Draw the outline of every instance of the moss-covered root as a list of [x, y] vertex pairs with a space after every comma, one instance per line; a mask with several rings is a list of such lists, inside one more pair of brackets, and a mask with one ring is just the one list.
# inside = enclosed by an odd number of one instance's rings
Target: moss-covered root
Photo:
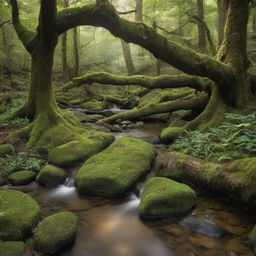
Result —
[[0, 240], [7, 241], [20, 240], [24, 240], [32, 233], [32, 229], [37, 225], [41, 218], [41, 211], [39, 206], [31, 197], [24, 193], [17, 191], [8, 190], [6, 191], [2, 190], [0, 193]]
[[67, 245], [74, 240], [78, 221], [77, 216], [70, 212], [61, 212], [48, 217], [42, 220], [35, 229], [32, 243], [35, 250], [44, 253], [51, 254], [59, 250]]
[[254, 229], [250, 232], [248, 237], [249, 241], [250, 244], [254, 252], [255, 255], [256, 253], [256, 225], [252, 228]]
[[17, 241], [10, 241], [8, 242], [0, 242], [0, 255], [3, 256], [24, 256], [25, 252], [25, 244], [23, 242]]
[[182, 99], [165, 102], [161, 103], [151, 104], [138, 108], [124, 112], [119, 113], [103, 119], [101, 120], [107, 123], [112, 123], [119, 119], [124, 120], [135, 120], [144, 117], [160, 113], [165, 113], [174, 111], [182, 109], [187, 110], [198, 108], [202, 108], [206, 105], [208, 101], [208, 97], [206, 94], [202, 93], [202, 94], [196, 97], [191, 98], [191, 96], [186, 97]]
[[146, 184], [143, 191], [139, 208], [140, 215], [147, 218], [158, 218], [174, 216], [182, 215], [187, 213], [194, 207], [196, 200], [196, 193], [188, 186], [174, 181], [166, 178], [161, 178], [157, 177], [149, 180]]
[[174, 152], [168, 152], [157, 157], [155, 168], [157, 176], [171, 178], [179, 180], [184, 180], [187, 182], [191, 182], [197, 185], [212, 191], [224, 194], [233, 200], [256, 205], [255, 195], [256, 197], [256, 158], [251, 158], [239, 160], [224, 164], [220, 164], [208, 163], [188, 156], [182, 153]]
[[155, 156], [155, 148], [150, 144], [134, 138], [122, 138], [115, 141], [112, 145], [102, 152], [94, 156], [87, 160], [79, 171], [76, 177], [76, 185], [79, 191], [83, 193], [110, 196], [117, 196], [129, 190], [142, 175], [145, 175], [150, 168], [151, 163]]
[[110, 133], [106, 133], [95, 131], [87, 130], [83, 127], [80, 126], [75, 118], [68, 113], [61, 113], [59, 114], [54, 112], [53, 116], [46, 114], [39, 115], [30, 125], [10, 135], [9, 140], [13, 142], [21, 138], [25, 138], [29, 139], [27, 146], [40, 153], [48, 155], [49, 162], [55, 165], [63, 167], [75, 165], [78, 161], [83, 161], [93, 155], [101, 151], [114, 141], [114, 136]]

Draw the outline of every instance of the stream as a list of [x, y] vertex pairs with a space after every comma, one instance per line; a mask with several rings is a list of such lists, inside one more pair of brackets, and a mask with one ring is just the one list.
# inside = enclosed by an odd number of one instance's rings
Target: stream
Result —
[[[185, 216], [158, 220], [144, 220], [139, 217], [137, 210], [140, 200], [139, 195], [143, 188], [144, 181], [137, 184], [136, 191], [130, 193], [120, 198], [114, 198], [110, 199], [97, 196], [87, 196], [77, 193], [72, 177], [66, 179], [65, 183], [57, 188], [51, 190], [41, 187], [37, 190], [28, 193], [42, 206], [44, 215], [47, 216], [60, 211], [66, 210], [74, 212], [80, 218], [78, 230], [75, 242], [70, 246], [55, 254], [57, 256], [61, 255], [66, 256], [205, 256], [254, 256], [247, 242], [247, 237], [253, 226], [256, 222], [256, 217], [253, 212], [227, 202], [222, 202], [213, 196], [207, 195], [198, 195], [196, 206], [190, 214]], [[163, 127], [163, 124], [146, 124], [144, 128], [128, 130], [122, 133], [114, 133], [117, 138], [126, 136], [130, 136], [143, 139], [152, 143], [158, 136]], [[147, 179], [155, 175], [151, 172], [146, 178]], [[72, 172], [74, 176], [74, 170]]]

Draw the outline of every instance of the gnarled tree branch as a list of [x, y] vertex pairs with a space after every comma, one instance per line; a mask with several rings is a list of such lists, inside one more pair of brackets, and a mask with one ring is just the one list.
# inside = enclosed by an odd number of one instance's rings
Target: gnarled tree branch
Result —
[[120, 18], [114, 7], [107, 1], [98, 1], [98, 3], [86, 5], [82, 7], [64, 9], [57, 14], [57, 32], [60, 34], [69, 29], [81, 25], [90, 25], [103, 27], [110, 31], [113, 35], [122, 39], [129, 43], [135, 43], [150, 51], [156, 57], [161, 59], [171, 65], [189, 74], [203, 77], [207, 77], [219, 84], [223, 86], [230, 86], [230, 84], [233, 80], [233, 72], [230, 66], [220, 62], [206, 55], [199, 54], [188, 48], [180, 45], [159, 34], [151, 28], [143, 23], [137, 22], [133, 22]]
[[121, 76], [113, 75], [109, 73], [101, 72], [93, 73], [89, 74], [79, 77], [75, 78], [70, 82], [68, 83], [62, 88], [64, 91], [74, 87], [77, 87], [84, 84], [88, 84], [95, 83], [117, 85], [121, 86], [132, 85], [139, 85], [146, 88], [150, 89], [154, 89], [158, 88], [162, 89], [169, 88], [173, 88], [188, 87], [196, 89], [201, 91], [205, 89], [209, 89], [205, 82], [204, 84], [201, 78], [195, 76], [183, 75], [163, 75], [155, 77], [151, 77], [142, 75], [126, 76]]
[[18, 5], [17, 0], [10, 0], [10, 2], [12, 9], [12, 22], [15, 29], [21, 41], [26, 49], [30, 52], [32, 52], [33, 48], [33, 39], [34, 39], [36, 35], [37, 34], [29, 30], [21, 23], [19, 15], [19, 9]]

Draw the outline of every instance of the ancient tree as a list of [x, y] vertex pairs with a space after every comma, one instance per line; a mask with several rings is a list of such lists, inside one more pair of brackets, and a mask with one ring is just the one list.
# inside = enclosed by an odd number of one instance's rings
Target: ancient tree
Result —
[[[78, 128], [74, 119], [59, 109], [54, 99], [51, 80], [53, 56], [58, 36], [68, 30], [81, 25], [99, 26], [107, 29], [115, 36], [120, 38], [127, 42], [139, 45], [151, 52], [154, 56], [177, 68], [188, 75], [158, 77], [154, 80], [143, 76], [117, 78], [111, 75], [106, 82], [106, 74], [96, 74], [75, 78], [68, 87], [77, 86], [81, 80], [85, 83], [91, 83], [95, 81], [103, 83], [126, 85], [131, 83], [132, 79], [138, 79], [138, 84], [148, 88], [163, 88], [181, 86], [194, 88], [196, 83], [201, 97], [196, 96], [188, 99], [183, 99], [182, 104], [179, 105], [179, 109], [183, 109], [188, 103], [202, 101], [204, 94], [210, 98], [204, 109], [195, 119], [185, 125], [182, 129], [206, 129], [210, 126], [217, 125], [222, 121], [223, 113], [233, 109], [245, 110], [255, 108], [255, 99], [251, 91], [251, 87], [255, 82], [255, 76], [247, 72], [250, 64], [246, 55], [247, 43], [247, 28], [249, 9], [249, 0], [229, 0], [224, 40], [215, 58], [195, 52], [188, 48], [169, 40], [150, 27], [141, 22], [132, 22], [120, 17], [114, 7], [106, 0], [97, 0], [96, 3], [85, 5], [81, 7], [67, 8], [56, 12], [56, 1], [41, 0], [41, 8], [37, 32], [28, 31], [20, 22], [17, 1], [11, 0], [13, 11], [13, 23], [20, 38], [27, 50], [31, 53], [32, 61], [32, 70], [30, 90], [28, 99], [25, 105], [12, 116], [28, 116], [34, 120], [29, 126], [16, 133], [16, 137], [25, 135], [30, 137], [29, 145], [37, 144], [48, 132], [50, 127], [53, 134], [55, 132], [52, 128], [60, 125], [65, 127], [72, 136]], [[171, 136], [173, 127], [166, 131]]]

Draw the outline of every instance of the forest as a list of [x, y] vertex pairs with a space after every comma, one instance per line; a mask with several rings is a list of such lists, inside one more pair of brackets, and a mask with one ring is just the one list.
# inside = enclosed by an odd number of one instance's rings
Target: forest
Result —
[[0, 256], [209, 256], [256, 256], [256, 0], [21, 0], [1, 0], [0, 5]]

